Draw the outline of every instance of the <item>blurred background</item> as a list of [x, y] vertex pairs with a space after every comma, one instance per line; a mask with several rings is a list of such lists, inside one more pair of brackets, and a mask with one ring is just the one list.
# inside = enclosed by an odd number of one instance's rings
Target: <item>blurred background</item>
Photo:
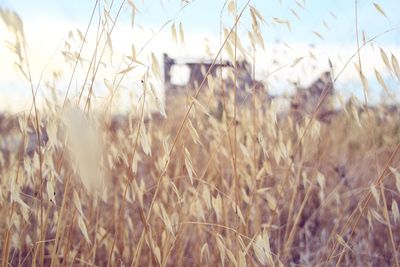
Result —
[[[270, 1], [254, 0], [249, 3], [263, 15], [264, 23], [259, 27], [265, 46], [256, 49], [256, 78], [265, 82], [271, 95], [282, 95], [293, 91], [293, 84], [307, 86], [324, 72], [330, 71], [329, 60], [332, 65], [333, 75], [339, 73], [346, 63], [357, 50], [355, 14], [355, 2], [344, 0], [333, 1], [293, 0]], [[153, 52], [163, 68], [163, 52], [173, 58], [184, 61], [201, 61], [213, 59], [221, 44], [221, 26], [229, 29], [234, 23], [226, 8], [221, 12], [227, 2], [210, 0], [184, 1], [175, 0], [129, 1], [123, 5], [115, 27], [109, 37], [110, 52], [106, 52], [107, 63], [101, 66], [94, 82], [94, 92], [98, 100], [108, 92], [103, 79], [110, 79], [123, 68], [123, 61], [130, 52], [133, 43], [137, 51], [142, 48], [139, 59], [145, 64], [149, 63]], [[28, 57], [34, 84], [39, 82], [38, 103], [43, 103], [50, 90], [45, 89], [50, 81], [61, 95], [65, 93], [71, 76], [73, 64], [65, 62], [65, 50], [78, 51], [81, 46], [77, 31], [84, 35], [96, 1], [80, 1], [76, 0], [44, 1], [0, 0], [0, 9], [15, 11], [23, 21]], [[398, 80], [386, 69], [378, 48], [383, 49], [390, 58], [391, 54], [399, 55], [400, 32], [397, 28], [400, 20], [396, 13], [399, 9], [400, 2], [392, 0], [381, 1], [358, 1], [358, 31], [360, 44], [385, 31], [390, 30], [371, 42], [360, 51], [363, 73], [368, 80], [368, 102], [372, 104], [382, 101], [398, 101], [398, 94], [394, 93], [390, 97], [382, 89], [375, 75], [375, 69], [380, 73], [388, 88], [394, 90], [399, 88]], [[15, 66], [15, 55], [8, 50], [7, 43], [14, 38], [4, 23], [0, 23], [0, 111], [24, 112], [30, 107], [31, 97], [28, 84], [22, 79]], [[344, 99], [354, 95], [364, 101], [364, 93], [360, 78], [354, 65], [359, 63], [356, 55], [337, 80], [334, 86]], [[82, 51], [82, 59], [88, 60], [96, 44], [97, 25], [99, 21], [99, 13], [96, 9], [85, 47]], [[252, 48], [247, 33], [251, 28], [251, 14], [246, 10], [238, 26], [240, 41], [246, 51]], [[138, 95], [134, 87], [140, 85], [140, 74], [133, 71], [124, 78], [119, 95]], [[71, 85], [71, 97], [79, 94], [87, 69], [78, 66]], [[187, 80], [187, 70], [176, 68], [172, 76], [178, 83]], [[116, 15], [120, 6], [119, 1], [107, 1], [98, 5], [109, 5], [111, 18]], [[117, 102], [120, 110], [130, 109], [130, 97], [120, 97]], [[164, 93], [162, 81], [155, 86], [162, 100]], [[247, 1], [237, 1], [238, 12]], [[180, 24], [184, 33], [184, 40], [179, 40]], [[297, 58], [302, 59], [295, 67], [290, 67]], [[178, 37], [174, 40], [172, 28], [176, 30]], [[238, 57], [249, 57], [239, 53]], [[223, 50], [224, 58], [229, 57]]]

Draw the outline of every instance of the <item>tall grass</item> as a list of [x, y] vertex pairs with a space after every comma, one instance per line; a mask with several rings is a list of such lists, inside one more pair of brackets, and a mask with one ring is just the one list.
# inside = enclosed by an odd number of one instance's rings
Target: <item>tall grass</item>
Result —
[[[15, 12], [1, 10], [2, 19], [15, 35], [11, 48], [17, 59], [16, 66], [30, 87], [33, 106], [27, 114], [3, 114], [0, 118], [0, 245], [2, 266], [302, 266], [399, 266], [400, 230], [398, 204], [400, 200], [400, 126], [399, 107], [380, 105], [373, 108], [352, 98], [334, 113], [328, 121], [319, 120], [322, 109], [330, 108], [335, 96], [330, 94], [334, 83], [353, 58], [342, 68], [331, 72], [333, 83], [327, 83], [311, 108], [279, 110], [277, 101], [268, 97], [267, 88], [254, 81], [246, 90], [239, 86], [240, 69], [237, 65], [239, 55], [250, 55], [251, 73], [254, 80], [257, 66], [256, 49], [264, 49], [263, 39], [257, 34], [266, 20], [250, 1], [241, 6], [233, 1], [226, 1], [221, 13], [226, 9], [233, 19], [231, 27], [223, 29], [221, 16], [221, 44], [213, 56], [213, 65], [222, 61], [222, 53], [226, 53], [234, 66], [228, 70], [228, 79], [211, 76], [211, 68], [205, 71], [205, 79], [195, 88], [187, 87], [164, 103], [154, 88], [162, 79], [160, 63], [155, 56], [145, 57], [143, 52], [159, 31], [137, 52], [134, 46], [111, 81], [104, 81], [109, 93], [101, 106], [95, 108], [95, 83], [107, 53], [112, 55], [112, 32], [125, 5], [136, 10], [132, 2], [111, 3], [107, 6], [96, 0], [86, 32], [78, 34], [80, 42], [76, 50], [64, 51], [66, 72], [69, 76], [67, 91], [40, 107], [36, 103], [41, 84], [32, 80], [22, 21]], [[132, 90], [140, 91], [140, 96], [127, 114], [115, 114], [112, 110], [118, 103], [118, 94], [125, 77], [134, 74], [142, 79]], [[245, 14], [251, 16], [250, 47], [248, 51], [240, 46], [239, 24]], [[172, 35], [181, 43], [185, 38], [182, 24], [176, 29], [178, 14], [159, 28], [161, 32], [171, 24]], [[77, 97], [70, 96], [70, 89], [79, 66], [86, 71]], [[397, 60], [394, 55], [390, 58], [381, 50], [383, 61], [394, 76], [400, 76]], [[87, 44], [90, 30], [97, 32], [90, 58], [82, 59], [82, 52]], [[360, 51], [378, 35], [360, 45], [357, 40], [358, 69], [363, 85], [367, 87], [363, 72]], [[288, 21], [274, 17], [276, 23], [290, 26]], [[275, 70], [294, 66], [301, 61], [300, 57], [292, 63]], [[97, 10], [101, 15], [96, 28], [94, 21]], [[375, 3], [376, 10], [386, 16], [382, 8]]]

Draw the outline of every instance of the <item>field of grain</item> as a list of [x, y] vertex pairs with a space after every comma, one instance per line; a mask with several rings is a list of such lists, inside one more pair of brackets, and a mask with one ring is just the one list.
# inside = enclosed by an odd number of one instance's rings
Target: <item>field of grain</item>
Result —
[[[202, 79], [167, 93], [165, 99], [159, 96], [155, 87], [163, 83], [162, 64], [152, 53], [149, 57], [141, 56], [141, 49], [133, 47], [111, 80], [100, 77], [109, 92], [100, 104], [96, 103], [95, 79], [112, 49], [110, 38], [121, 7], [131, 5], [134, 1], [116, 1], [112, 15], [104, 11], [103, 23], [93, 26], [98, 32], [91, 58], [82, 60], [79, 55], [87, 37], [84, 30], [75, 36], [81, 45], [62, 52], [65, 59], [65, 75], [72, 82], [76, 67], [86, 70], [77, 95], [67, 93], [74, 83], [61, 93], [51, 86], [43, 89], [38, 81], [32, 80], [23, 27], [23, 19], [11, 10], [1, 9], [1, 20], [16, 37], [9, 45], [22, 78], [33, 100], [26, 113], [3, 112], [0, 116], [0, 252], [2, 266], [314, 266], [400, 266], [400, 109], [398, 103], [370, 105], [363, 99], [352, 98], [344, 100], [337, 96], [335, 82], [345, 68], [328, 71], [315, 89], [305, 87], [286, 99], [285, 105], [276, 97], [269, 97], [267, 82], [254, 79], [242, 85], [239, 67], [239, 55], [247, 54], [246, 60], [253, 66], [257, 66], [256, 57], [251, 56], [255, 49], [263, 49], [264, 42], [257, 34], [265, 21], [263, 14], [248, 2], [238, 6], [235, 1], [226, 1], [224, 7], [233, 18], [232, 24], [221, 30], [221, 50], [214, 51], [209, 68], [203, 70]], [[131, 74], [141, 78], [132, 89], [139, 93], [128, 112], [118, 113], [112, 109], [120, 99], [117, 93], [123, 80]], [[242, 51], [236, 31], [246, 13], [252, 26], [248, 36], [254, 50]], [[393, 77], [400, 80], [400, 69], [395, 55], [381, 49], [379, 53], [384, 64]], [[226, 77], [211, 74], [212, 68], [222, 61], [221, 53], [226, 53], [231, 64]], [[168, 29], [179, 44], [185, 41], [183, 26], [177, 21], [166, 21]], [[370, 64], [355, 51], [352, 61], [358, 70], [365, 92], [369, 86], [360, 66]], [[389, 88], [377, 70], [375, 76], [384, 89], [398, 94], [398, 88]], [[48, 98], [40, 104], [36, 100], [38, 90], [49, 90]], [[387, 17], [381, 5], [373, 4], [378, 14]], [[297, 58], [284, 68], [295, 67], [304, 59]], [[369, 39], [360, 41], [358, 52], [370, 43]], [[277, 24], [287, 28], [287, 22], [274, 18]], [[99, 1], [93, 1], [95, 11], [100, 10]]]

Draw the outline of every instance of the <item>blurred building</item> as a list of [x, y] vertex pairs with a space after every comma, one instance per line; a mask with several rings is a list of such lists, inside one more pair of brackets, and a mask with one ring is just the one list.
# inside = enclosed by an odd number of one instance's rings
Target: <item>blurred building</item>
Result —
[[337, 113], [335, 108], [333, 99], [335, 92], [333, 80], [330, 72], [323, 72], [320, 77], [316, 80], [309, 86], [305, 88], [303, 87], [296, 87], [296, 91], [292, 96], [290, 100], [290, 110], [291, 116], [293, 116], [295, 120], [300, 120], [306, 115], [311, 116], [318, 106], [319, 106], [316, 114], [316, 118], [321, 121], [329, 122], [331, 117]]
[[[204, 84], [201, 90], [207, 90], [208, 86], [206, 74], [217, 79], [220, 83], [222, 79], [224, 89], [228, 92], [234, 88], [234, 82], [232, 76], [226, 73], [234, 73], [236, 70], [237, 101], [241, 102], [254, 90], [259, 92], [265, 88], [261, 81], [257, 81], [252, 78], [252, 67], [250, 63], [245, 60], [239, 61], [236, 62], [236, 69], [232, 62], [225, 60], [216, 62], [214, 65], [212, 61], [202, 60], [184, 60], [174, 59], [165, 54], [163, 55], [164, 63], [164, 83], [166, 107], [180, 96], [193, 96], [204, 80]], [[214, 94], [219, 97], [221, 93], [220, 90]], [[179, 76], [177, 80], [175, 76]]]

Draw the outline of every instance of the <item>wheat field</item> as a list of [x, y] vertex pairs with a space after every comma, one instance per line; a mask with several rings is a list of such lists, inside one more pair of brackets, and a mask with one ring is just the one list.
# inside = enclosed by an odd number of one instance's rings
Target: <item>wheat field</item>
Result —
[[[321, 80], [317, 91], [300, 87], [283, 108], [278, 98], [268, 95], [268, 75], [263, 81], [255, 78], [257, 64], [256, 49], [266, 49], [260, 32], [267, 19], [250, 1], [240, 4], [232, 0], [220, 3], [233, 21], [225, 27], [221, 25], [220, 46], [208, 57], [212, 60], [196, 82], [165, 92], [166, 96], [160, 96], [157, 86], [163, 83], [163, 64], [152, 52], [146, 57], [139, 47], [132, 47], [110, 79], [102, 76], [107, 60], [115, 52], [111, 43], [114, 26], [118, 26], [118, 17], [124, 8], [136, 9], [133, 1], [112, 1], [107, 6], [100, 0], [93, 1], [93, 14], [99, 13], [99, 23], [90, 18], [87, 30], [74, 31], [70, 36], [78, 45], [67, 46], [60, 52], [66, 65], [61, 74], [55, 70], [48, 82], [33, 80], [22, 18], [12, 10], [0, 9], [1, 20], [14, 37], [7, 45], [15, 59], [15, 66], [32, 100], [25, 113], [3, 112], [0, 116], [0, 247], [2, 266], [321, 266], [399, 266], [400, 256], [400, 109], [398, 104], [370, 104], [364, 99], [351, 98], [345, 101], [336, 95], [336, 82], [347, 65], [328, 71], [328, 82]], [[383, 29], [377, 36], [361, 40], [349, 61], [356, 66], [364, 92], [368, 90], [368, 81], [361, 66], [372, 64], [360, 56], [361, 51], [388, 29]], [[123, 81], [131, 75], [140, 79], [133, 87], [132, 105], [127, 111], [119, 113], [115, 108], [122, 98], [119, 94]], [[185, 43], [185, 25], [179, 22], [178, 15], [161, 26], [160, 31], [168, 31], [179, 46]], [[379, 57], [389, 73], [400, 80], [400, 69], [395, 55], [380, 47]], [[239, 64], [243, 59], [250, 63], [249, 82], [242, 84]], [[375, 78], [387, 93], [399, 94], [398, 89], [386, 84], [379, 71], [375, 69]], [[241, 19], [246, 16], [251, 25], [247, 36], [239, 35]], [[107, 90], [104, 98], [97, 97], [95, 79], [100, 79]], [[227, 59], [226, 77], [212, 69], [222, 62], [223, 53]], [[59, 91], [52, 82], [62, 77], [67, 80], [67, 90]], [[289, 20], [272, 18], [277, 27], [290, 28]], [[294, 68], [305, 59], [300, 57], [279, 68]], [[383, 6], [370, 2], [379, 16], [387, 17]], [[73, 75], [79, 68], [84, 72], [77, 86]], [[94, 43], [84, 60], [81, 52], [90, 42]], [[39, 90], [47, 90], [47, 97], [39, 101]], [[182, 1], [182, 10], [192, 2]], [[306, 6], [306, 2], [299, 0], [297, 6]], [[90, 30], [98, 32], [89, 40]], [[69, 92], [76, 85], [78, 94]], [[251, 47], [244, 47], [245, 38]]]

